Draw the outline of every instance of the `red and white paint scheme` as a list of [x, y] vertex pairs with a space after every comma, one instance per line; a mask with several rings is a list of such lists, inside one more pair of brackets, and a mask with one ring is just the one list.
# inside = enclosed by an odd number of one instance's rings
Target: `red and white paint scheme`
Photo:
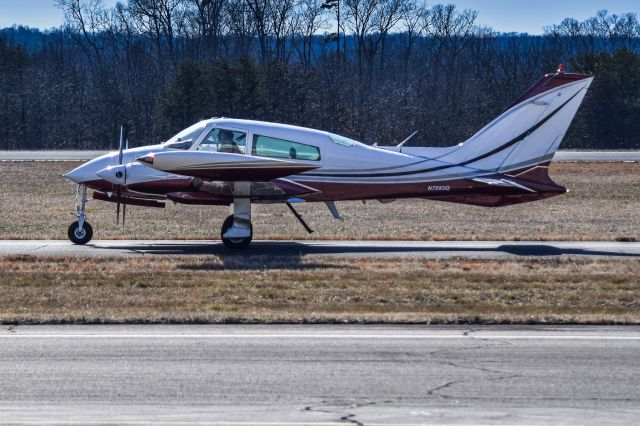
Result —
[[123, 205], [123, 216], [127, 204], [151, 207], [164, 207], [166, 200], [188, 204], [233, 205], [233, 214], [224, 221], [220, 235], [225, 245], [232, 248], [246, 248], [252, 240], [251, 203], [285, 203], [307, 230], [312, 232], [291, 204], [299, 202], [325, 202], [334, 216], [340, 218], [334, 201], [347, 200], [379, 200], [384, 202], [401, 198], [428, 199], [492, 207], [533, 201], [564, 193], [566, 189], [554, 183], [548, 176], [548, 167], [593, 79], [587, 75], [559, 72], [544, 77], [520, 97], [503, 113], [463, 143], [447, 148], [388, 146], [371, 146], [328, 132], [281, 124], [247, 120], [216, 118], [196, 123], [162, 144], [129, 149], [124, 148], [122, 133], [119, 151], [96, 158], [64, 175], [79, 185], [76, 212], [78, 220], [69, 227], [69, 239], [78, 244], [88, 243], [94, 233], [86, 220], [87, 187], [94, 190], [93, 199], [115, 202]]

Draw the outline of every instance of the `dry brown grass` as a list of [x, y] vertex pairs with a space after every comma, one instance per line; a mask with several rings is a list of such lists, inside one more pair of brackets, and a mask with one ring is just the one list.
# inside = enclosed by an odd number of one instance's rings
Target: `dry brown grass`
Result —
[[[380, 239], [457, 240], [613, 240], [621, 237], [640, 239], [638, 212], [640, 212], [640, 164], [587, 163], [559, 163], [552, 166], [551, 175], [559, 183], [570, 189], [569, 194], [538, 202], [494, 209], [416, 200], [408, 200], [382, 205], [377, 202], [341, 202], [337, 205], [346, 218], [341, 221], [334, 221], [323, 204], [300, 205], [299, 210], [317, 232], [308, 236], [284, 205], [257, 205], [254, 209], [255, 239]], [[79, 164], [72, 162], [0, 162], [2, 173], [0, 208], [0, 239], [66, 239], [66, 228], [72, 220], [74, 185], [59, 176]], [[229, 212], [227, 207], [170, 205], [164, 210], [129, 207], [127, 227], [123, 228], [115, 225], [115, 204], [96, 201], [89, 204], [88, 214], [95, 231], [95, 238], [108, 239], [213, 239], [218, 238], [220, 225]]]
[[518, 323], [619, 323], [640, 324], [640, 261], [612, 259], [517, 259], [513, 260], [350, 259], [274, 257], [215, 256], [190, 258], [150, 257], [97, 259], [85, 258], [13, 256], [0, 258], [0, 323], [112, 322], [441, 322]]

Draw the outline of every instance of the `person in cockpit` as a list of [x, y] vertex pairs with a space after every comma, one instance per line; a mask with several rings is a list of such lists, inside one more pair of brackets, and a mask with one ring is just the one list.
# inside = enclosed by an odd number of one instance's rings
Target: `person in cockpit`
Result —
[[233, 132], [229, 130], [224, 129], [220, 129], [219, 136], [219, 147], [218, 152], [231, 153], [241, 154], [242, 152], [233, 138]]

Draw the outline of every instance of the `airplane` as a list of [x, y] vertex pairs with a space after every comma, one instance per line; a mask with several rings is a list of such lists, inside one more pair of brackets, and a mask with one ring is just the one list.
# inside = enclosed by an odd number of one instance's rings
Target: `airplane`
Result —
[[450, 147], [409, 147], [403, 146], [416, 132], [396, 146], [367, 145], [343, 136], [324, 131], [282, 124], [241, 119], [213, 118], [195, 123], [161, 144], [128, 149], [121, 127], [119, 150], [91, 160], [63, 175], [77, 184], [75, 215], [78, 219], [68, 228], [68, 237], [74, 244], [86, 244], [92, 239], [93, 230], [86, 217], [87, 189], [93, 189], [93, 199], [117, 203], [117, 222], [122, 204], [124, 222], [127, 205], [163, 208], [167, 201], [188, 204], [232, 206], [232, 214], [223, 221], [220, 234], [223, 244], [232, 250], [249, 247], [253, 236], [251, 209], [252, 203], [284, 203], [308, 232], [314, 232], [292, 205], [303, 202], [325, 202], [334, 218], [341, 218], [335, 202], [346, 200], [377, 200], [385, 202], [406, 198], [434, 200], [488, 207], [504, 206], [539, 200], [565, 193], [567, 189], [551, 181], [547, 168], [593, 80], [592, 76], [565, 72], [561, 66], [557, 72], [546, 75], [512, 103], [504, 112], [464, 142]]

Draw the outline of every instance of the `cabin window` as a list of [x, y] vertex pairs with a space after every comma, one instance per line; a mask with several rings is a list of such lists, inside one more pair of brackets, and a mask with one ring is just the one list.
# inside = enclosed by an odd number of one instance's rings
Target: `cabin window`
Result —
[[297, 160], [320, 161], [320, 151], [318, 147], [267, 136], [254, 135], [252, 153], [253, 155], [274, 158], [293, 159]]
[[220, 128], [216, 128], [212, 129], [197, 148], [197, 150], [202, 151], [245, 154], [246, 140], [246, 134], [243, 132]]
[[356, 141], [346, 137], [335, 134], [329, 134], [329, 136], [333, 143], [334, 143], [345, 146], [352, 146], [357, 143], [356, 142]]

